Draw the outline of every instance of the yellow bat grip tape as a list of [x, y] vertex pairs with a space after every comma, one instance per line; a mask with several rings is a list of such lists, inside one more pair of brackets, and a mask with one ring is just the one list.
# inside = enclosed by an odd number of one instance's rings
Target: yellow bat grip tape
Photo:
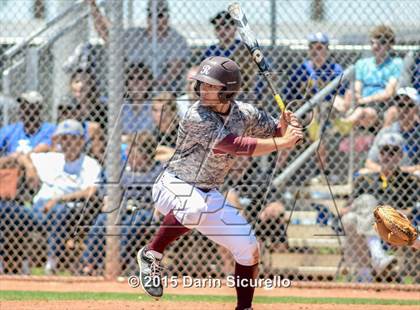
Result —
[[279, 94], [275, 94], [274, 98], [276, 101], [282, 112], [286, 111], [285, 110], [285, 105], [281, 98]]

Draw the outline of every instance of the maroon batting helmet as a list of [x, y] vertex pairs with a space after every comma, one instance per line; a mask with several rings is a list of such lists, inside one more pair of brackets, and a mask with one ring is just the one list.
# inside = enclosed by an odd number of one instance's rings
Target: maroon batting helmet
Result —
[[241, 76], [239, 67], [235, 62], [225, 57], [213, 56], [207, 58], [201, 62], [198, 73], [191, 78], [197, 81], [194, 89], [199, 97], [200, 93], [200, 84], [203, 82], [212, 85], [219, 86], [223, 86], [223, 87], [219, 94], [220, 101], [224, 102], [235, 99], [234, 98], [241, 85]]

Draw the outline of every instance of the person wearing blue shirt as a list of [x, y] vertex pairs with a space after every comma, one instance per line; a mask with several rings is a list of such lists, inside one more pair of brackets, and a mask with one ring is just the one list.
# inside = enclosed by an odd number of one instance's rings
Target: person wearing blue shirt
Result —
[[[307, 38], [308, 42], [308, 58], [302, 64], [292, 64], [291, 68], [288, 73], [289, 78], [285, 88], [282, 91], [282, 97], [285, 101], [289, 102], [293, 100], [307, 100], [319, 92], [332, 81], [336, 78], [341, 76], [343, 72], [341, 65], [336, 63], [330, 58], [329, 51], [329, 37], [326, 33], [316, 32], [318, 33], [309, 34]], [[330, 104], [334, 104], [334, 108], [337, 103], [345, 101], [346, 89], [346, 83], [341, 83], [337, 88], [332, 91], [324, 98], [324, 103], [315, 111], [319, 112], [319, 116], [316, 116], [306, 132], [308, 136], [307, 142], [318, 140], [320, 134], [320, 118], [326, 119]], [[321, 142], [318, 152], [318, 157], [321, 162], [325, 164], [327, 160], [327, 145]]]
[[234, 53], [241, 45], [241, 41], [235, 38], [236, 28], [235, 23], [229, 12], [225, 11], [221, 11], [214, 17], [210, 21], [214, 26], [216, 36], [219, 42], [210, 46], [205, 50], [202, 56], [201, 61], [211, 56], [221, 56], [225, 57], [230, 58]]
[[389, 26], [381, 25], [374, 28], [371, 32], [370, 37], [370, 41], [373, 57], [366, 58], [358, 60], [355, 66], [355, 84], [354, 88], [355, 94], [355, 100], [358, 106], [348, 117], [343, 119], [353, 125], [359, 125], [368, 128], [374, 126], [377, 120], [384, 116], [385, 124], [388, 117], [387, 114], [389, 106], [389, 101], [395, 94], [399, 77], [400, 77], [403, 63], [401, 58], [391, 56], [392, 47], [395, 42], [395, 35], [393, 30]]
[[414, 63], [410, 69], [410, 70], [412, 73], [411, 78], [411, 82], [414, 89], [416, 89], [417, 92], [420, 93], [420, 51], [417, 51], [414, 61]]
[[[329, 37], [325, 34], [320, 32], [308, 35], [308, 54], [309, 58], [299, 65], [293, 64], [291, 69], [288, 73], [289, 77], [288, 83], [282, 92], [284, 97], [287, 101], [307, 99], [313, 96], [326, 86], [330, 82], [343, 73], [341, 65], [333, 62], [329, 56]], [[339, 95], [344, 96], [345, 92], [345, 85], [341, 84], [339, 88], [335, 90], [326, 96], [325, 101], [331, 101], [334, 97], [338, 90]]]
[[45, 152], [50, 149], [52, 142], [52, 137], [55, 130], [55, 125], [47, 122], [42, 122], [42, 113], [43, 97], [37, 91], [31, 91], [22, 94], [17, 99], [19, 106], [19, 117], [20, 121], [6, 126], [0, 129], [0, 156], [6, 156], [14, 153]]

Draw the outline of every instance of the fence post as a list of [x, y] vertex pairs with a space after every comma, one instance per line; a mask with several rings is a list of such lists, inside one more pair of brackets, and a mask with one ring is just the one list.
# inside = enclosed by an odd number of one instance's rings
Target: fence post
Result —
[[119, 230], [118, 215], [121, 193], [119, 183], [121, 132], [121, 126], [118, 117], [123, 97], [123, 54], [122, 43], [121, 45], [123, 26], [123, 8], [122, 1], [113, 1], [113, 6], [109, 13], [111, 24], [109, 31], [108, 54], [108, 63], [109, 67], [108, 74], [108, 92], [109, 96], [108, 125], [108, 145], [106, 154], [107, 190], [109, 210], [113, 210], [108, 213], [107, 224], [105, 277], [109, 279], [114, 279], [120, 274], [119, 253]]
[[38, 91], [39, 89], [39, 55], [38, 48], [36, 47], [31, 47], [27, 49], [26, 54], [26, 81], [25, 85], [27, 90], [34, 90]]
[[[350, 132], [349, 138], [350, 142], [349, 164], [348, 167], [349, 167], [348, 174], [348, 179], [347, 184], [352, 184], [353, 177], [355, 166], [355, 142], [354, 129], [352, 128]], [[355, 87], [354, 89], [355, 83], [355, 74], [353, 73], [350, 78], [350, 86], [352, 98], [351, 101], [351, 109], [354, 109], [356, 104], [355, 99]]]

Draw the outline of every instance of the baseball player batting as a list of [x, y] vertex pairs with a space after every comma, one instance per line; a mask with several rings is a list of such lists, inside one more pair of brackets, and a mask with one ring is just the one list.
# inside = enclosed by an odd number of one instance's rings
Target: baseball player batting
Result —
[[[255, 235], [247, 221], [225, 198], [218, 190], [234, 162], [236, 156], [260, 156], [281, 150], [294, 148], [297, 141], [303, 137], [302, 128], [294, 114], [288, 111], [284, 112], [278, 121], [266, 113], [247, 103], [236, 101], [235, 97], [241, 86], [241, 77], [238, 65], [228, 58], [216, 56], [205, 59], [201, 64], [198, 73], [192, 78], [196, 80], [195, 89], [200, 100], [192, 105], [180, 123], [178, 134], [176, 152], [164, 171], [153, 186], [153, 197], [157, 210], [165, 216], [163, 222], [149, 244], [138, 251], [137, 259], [140, 269], [140, 283], [145, 292], [156, 299], [163, 295], [161, 276], [162, 267], [161, 262], [165, 248], [179, 237], [193, 229], [198, 231], [216, 243], [223, 246], [231, 252], [235, 260], [235, 278], [237, 283], [249, 283], [258, 277], [259, 249]], [[251, 285], [236, 285], [237, 310], [252, 309], [252, 304], [254, 289]], [[157, 277], [160, 281], [149, 281]]]

